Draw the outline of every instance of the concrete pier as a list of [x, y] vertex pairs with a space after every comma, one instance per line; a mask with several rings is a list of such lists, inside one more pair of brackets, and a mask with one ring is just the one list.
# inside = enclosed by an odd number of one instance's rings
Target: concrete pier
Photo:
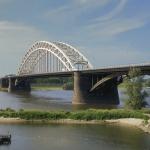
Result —
[[11, 92], [16, 91], [15, 83], [15, 79], [13, 78], [9, 78], [8, 82], [9, 80], [8, 92]]
[[30, 82], [28, 79], [24, 78], [22, 79], [16, 79], [15, 86], [18, 91], [20, 90], [23, 91], [30, 92], [31, 91], [31, 87]]
[[29, 80], [24, 78], [22, 79], [9, 78], [9, 81], [8, 92], [14, 92], [21, 91], [30, 92], [31, 90], [31, 88]]
[[[72, 103], [75, 104], [93, 104], [91, 103], [100, 104], [110, 104], [114, 105], [119, 104], [119, 98], [117, 86], [117, 79], [113, 79], [105, 84], [105, 85], [99, 88], [92, 92], [90, 92], [90, 90], [92, 86], [94, 80], [97, 80], [95, 76], [94, 78], [90, 75], [84, 75], [80, 73], [82, 72], [75, 72], [74, 75], [74, 90], [73, 99]], [[100, 77], [101, 76], [97, 77], [100, 78]]]
[[5, 79], [1, 78], [0, 81], [0, 88], [8, 88], [9, 84], [9, 83], [8, 79]]

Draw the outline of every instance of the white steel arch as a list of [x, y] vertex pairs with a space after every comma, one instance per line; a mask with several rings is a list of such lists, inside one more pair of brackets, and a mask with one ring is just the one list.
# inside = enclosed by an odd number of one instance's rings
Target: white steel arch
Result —
[[[92, 65], [84, 55], [79, 51], [75, 48], [68, 44], [61, 42], [55, 42], [55, 43], [59, 48], [59, 44], [61, 48], [62, 47], [64, 46], [66, 50], [70, 50], [70, 51], [74, 52], [73, 58], [74, 57], [75, 57], [76, 54], [80, 62], [81, 59], [83, 62], [83, 63], [86, 62], [88, 63], [88, 69], [93, 69], [93, 66]], [[73, 63], [77, 62], [79, 61], [76, 61]]]
[[28, 50], [23, 59], [20, 66], [18, 71], [18, 75], [29, 74], [39, 73], [52, 72], [57, 72], [66, 71], [79, 70], [91, 69], [93, 68], [91, 64], [84, 55], [79, 52], [78, 50], [71, 46], [67, 44], [60, 42], [54, 42], [40, 41], [38, 42], [37, 42]]

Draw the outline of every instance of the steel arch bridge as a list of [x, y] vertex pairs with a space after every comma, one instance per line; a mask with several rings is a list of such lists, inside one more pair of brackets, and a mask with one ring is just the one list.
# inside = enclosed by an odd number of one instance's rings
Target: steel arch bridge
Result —
[[27, 52], [22, 60], [21, 64], [18, 71], [18, 75], [32, 74], [43, 73], [58, 72], [67, 71], [84, 70], [93, 69], [93, 67], [87, 58], [80, 52], [75, 48], [70, 45], [67, 44], [62, 42], [56, 42], [38, 41], [40, 42], [36, 42]]

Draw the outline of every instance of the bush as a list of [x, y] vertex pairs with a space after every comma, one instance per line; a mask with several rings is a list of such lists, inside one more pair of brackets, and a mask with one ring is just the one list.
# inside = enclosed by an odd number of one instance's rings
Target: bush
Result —
[[69, 83], [65, 83], [63, 86], [63, 90], [73, 90], [73, 82], [67, 82]]
[[150, 109], [143, 109], [140, 111], [146, 114], [150, 114]]
[[28, 111], [24, 110], [18, 111], [13, 111], [1, 110], [0, 113], [0, 117], [11, 118], [19, 118], [27, 120], [53, 120], [66, 119], [83, 120], [108, 120], [112, 119], [129, 118], [138, 118], [147, 120], [150, 118], [146, 115], [145, 115], [143, 111], [139, 111], [123, 110], [102, 110], [88, 109], [90, 110], [77, 111], [73, 112], [57, 111], [58, 112], [52, 111], [47, 112], [45, 111]]
[[126, 106], [129, 108], [134, 109], [140, 109], [146, 105], [145, 98], [147, 97], [147, 93], [144, 91], [143, 90], [143, 76], [141, 76], [141, 70], [137, 68], [131, 68], [128, 75], [125, 80], [126, 90], [127, 90], [127, 94], [129, 98], [126, 102]]

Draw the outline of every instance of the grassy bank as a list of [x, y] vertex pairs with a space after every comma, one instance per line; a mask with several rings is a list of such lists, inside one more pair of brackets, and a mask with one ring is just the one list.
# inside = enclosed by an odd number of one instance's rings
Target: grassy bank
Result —
[[59, 85], [57, 86], [43, 85], [40, 85], [36, 86], [31, 86], [31, 89], [34, 90], [62, 90], [63, 89], [62, 86]]
[[145, 109], [147, 108], [140, 110], [142, 113], [146, 114], [150, 114], [150, 109]]
[[130, 118], [134, 118], [148, 120], [149, 118], [146, 114], [145, 116], [145, 112], [139, 111], [121, 110], [98, 110], [92, 109], [80, 111], [69, 111], [71, 112], [63, 111], [37, 111], [21, 110], [17, 111], [10, 109], [6, 109], [4, 110], [0, 110], [0, 117], [9, 118], [18, 118], [28, 120], [54, 120], [65, 119], [82, 120], [90, 121], [93, 120], [109, 120], [113, 119]]
[[7, 92], [9, 90], [6, 88], [0, 88], [0, 92], [1, 91]]

